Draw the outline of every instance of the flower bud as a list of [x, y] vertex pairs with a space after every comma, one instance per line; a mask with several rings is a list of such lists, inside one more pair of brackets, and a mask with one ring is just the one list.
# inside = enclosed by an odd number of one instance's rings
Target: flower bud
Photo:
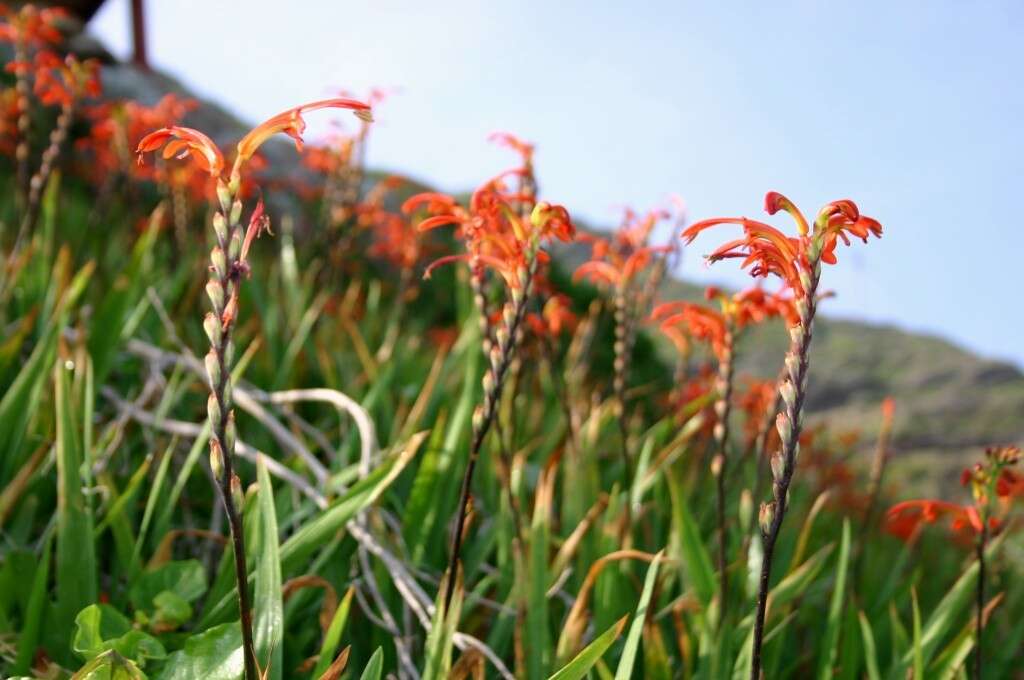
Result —
[[230, 370], [231, 366], [233, 365], [234, 361], [235, 346], [233, 340], [229, 339], [225, 347], [224, 352], [224, 365]]
[[228, 254], [232, 262], [237, 261], [240, 257], [242, 246], [242, 239], [240, 230], [235, 230], [231, 237], [228, 249]]
[[220, 403], [217, 399], [217, 395], [213, 394], [206, 398], [206, 417], [210, 419], [210, 426], [215, 428], [220, 421], [221, 416]]
[[227, 276], [227, 262], [223, 251], [219, 246], [215, 246], [210, 253], [210, 257], [213, 270], [221, 280]]
[[243, 207], [240, 200], [236, 199], [233, 203], [231, 207], [230, 216], [230, 224], [234, 225], [238, 224], [241, 218], [242, 211]]
[[791, 381], [787, 380], [782, 382], [779, 388], [781, 396], [787, 406], [794, 409], [796, 401], [796, 391]]
[[206, 291], [212, 305], [214, 312], [219, 316], [223, 310], [224, 302], [224, 290], [220, 282], [214, 279], [210, 279], [206, 286]]
[[228, 227], [223, 213], [218, 212], [214, 214], [213, 221], [213, 227], [219, 244], [227, 243], [228, 237]]
[[497, 342], [499, 347], [503, 350], [508, 347], [509, 337], [509, 333], [507, 329], [503, 327], [499, 327], [495, 333], [495, 338]]
[[784, 459], [780, 452], [776, 451], [771, 457], [770, 462], [773, 479], [777, 481], [782, 479], [784, 474]]
[[472, 418], [472, 424], [473, 430], [477, 432], [483, 427], [484, 419], [484, 415], [482, 407], [478, 405], [474, 410]]
[[779, 434], [780, 438], [784, 445], [790, 441], [792, 434], [792, 428], [789, 420], [786, 414], [781, 412], [776, 415], [776, 427]]
[[775, 517], [775, 503], [773, 500], [772, 502], [762, 503], [760, 507], [759, 516], [759, 524], [763, 534], [767, 535], [769, 533]]
[[230, 410], [225, 428], [225, 441], [224, 443], [227, 454], [233, 456], [235, 451], [237, 432], [235, 422], [234, 412]]
[[221, 369], [216, 350], [212, 349], [205, 355], [204, 362], [209, 381], [210, 388], [216, 390], [221, 380]]
[[230, 489], [232, 500], [236, 508], [240, 511], [244, 506], [244, 496], [242, 490], [240, 479], [237, 475], [233, 475], [230, 484]]
[[724, 440], [726, 432], [725, 431], [725, 426], [723, 422], [719, 421], [714, 424], [713, 430], [713, 436], [715, 440], [720, 442]]
[[230, 206], [232, 199], [232, 193], [227, 185], [222, 180], [218, 180], [216, 189], [219, 203], [220, 203], [222, 211], [227, 212]]
[[710, 469], [713, 476], [717, 478], [722, 474], [724, 463], [724, 457], [720, 454], [716, 454], [712, 459], [710, 465]]
[[213, 436], [210, 440], [210, 466], [214, 477], [218, 482], [222, 481], [224, 472], [224, 464], [223, 453], [217, 439]]
[[209, 312], [204, 316], [203, 327], [211, 346], [219, 346], [222, 338], [222, 330], [221, 323], [215, 314]]
[[232, 405], [233, 387], [232, 381], [229, 379], [224, 381], [224, 384], [222, 394], [222, 401], [224, 408], [230, 410]]
[[482, 381], [483, 390], [485, 394], [492, 394], [495, 387], [494, 375], [492, 371], [486, 371], [483, 376]]

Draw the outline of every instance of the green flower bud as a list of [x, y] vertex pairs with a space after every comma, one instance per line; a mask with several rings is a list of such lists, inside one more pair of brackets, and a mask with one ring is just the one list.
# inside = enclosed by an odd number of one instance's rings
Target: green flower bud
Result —
[[213, 221], [213, 227], [219, 244], [227, 243], [228, 237], [228, 228], [226, 220], [223, 213], [219, 212], [214, 214]]
[[214, 437], [210, 439], [210, 466], [215, 479], [219, 482], [223, 480], [224, 468], [223, 452], [217, 439]]
[[212, 313], [208, 313], [204, 316], [203, 327], [209, 341], [212, 346], [219, 346], [222, 336], [222, 328], [219, 319]]
[[206, 291], [212, 305], [215, 314], [220, 315], [223, 310], [224, 302], [224, 290], [220, 282], [214, 279], [210, 279], [206, 286]]
[[236, 475], [233, 475], [230, 483], [230, 489], [232, 500], [236, 508], [240, 511], [244, 506], [244, 496], [242, 490], [240, 478]]
[[216, 427], [219, 423], [222, 417], [222, 413], [219, 402], [214, 394], [209, 394], [207, 405], [208, 411], [208, 418], [212, 427]]
[[227, 262], [223, 251], [219, 246], [215, 246], [211, 251], [210, 255], [213, 271], [216, 273], [218, 277], [223, 278], [227, 276]]
[[216, 389], [221, 380], [221, 369], [219, 360], [216, 351], [212, 349], [205, 355], [204, 362], [208, 377], [209, 383], [211, 389]]

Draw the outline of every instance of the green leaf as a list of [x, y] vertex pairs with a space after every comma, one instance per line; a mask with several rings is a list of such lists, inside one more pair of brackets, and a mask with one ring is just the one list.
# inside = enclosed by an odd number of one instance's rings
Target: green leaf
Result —
[[186, 641], [183, 649], [170, 654], [162, 672], [156, 680], [195, 680], [199, 678], [206, 680], [239, 680], [244, 675], [244, 661], [239, 621], [235, 621], [216, 626], [198, 635], [192, 636]]
[[53, 542], [51, 533], [46, 539], [40, 563], [34, 574], [22, 629], [18, 638], [17, 655], [14, 665], [11, 670], [14, 674], [28, 672], [38, 642], [44, 607], [47, 601], [47, 585], [50, 573], [51, 557]]
[[911, 588], [912, 602], [912, 609], [913, 635], [912, 646], [913, 658], [914, 680], [924, 680], [924, 667], [923, 650], [921, 644], [921, 638], [922, 634], [920, 609], [915, 588]]
[[591, 670], [620, 635], [629, 617], [625, 616], [605, 631], [576, 655], [568, 664], [551, 676], [548, 680], [581, 680]]
[[156, 598], [165, 591], [169, 591], [186, 602], [193, 602], [203, 595], [207, 588], [206, 573], [201, 563], [193, 559], [188, 560], [166, 562], [154, 569], [142, 573], [130, 590], [129, 597], [135, 609], [150, 611], [154, 608]]
[[125, 658], [115, 650], [110, 650], [95, 658], [84, 666], [72, 676], [72, 680], [146, 680], [146, 676], [141, 671], [133, 662]]
[[461, 571], [459, 569], [453, 596], [447, 611], [443, 610], [443, 600], [446, 590], [446, 580], [449, 576], [442, 580], [435, 605], [435, 611], [424, 649], [424, 669], [421, 680], [446, 680], [449, 676], [452, 664], [451, 660], [454, 636], [461, 613], [463, 594]]
[[656, 580], [658, 569], [663, 553], [659, 552], [649, 566], [641, 596], [634, 618], [627, 636], [624, 648], [616, 671], [615, 680], [628, 680], [632, 677], [633, 669], [639, 646], [648, 609]]
[[699, 528], [690, 510], [680, 482], [672, 475], [666, 475], [672, 506], [672, 525], [676, 540], [673, 544], [680, 554], [677, 556], [685, 569], [685, 574], [703, 606], [708, 607], [714, 597], [716, 586], [711, 560], [700, 534]]
[[340, 643], [342, 633], [346, 624], [356, 587], [352, 586], [348, 590], [337, 608], [325, 634], [321, 645], [317, 663], [310, 677], [317, 679], [327, 670], [336, 654]]
[[93, 519], [90, 505], [82, 489], [90, 487], [89, 479], [82, 474], [84, 468], [80, 435], [77, 426], [80, 421], [75, 417], [68, 381], [68, 372], [62, 364], [57, 364], [54, 371], [56, 390], [55, 400], [57, 433], [56, 450], [58, 486], [56, 562], [57, 570], [57, 617], [70, 635], [70, 627], [79, 611], [97, 600], [97, 576], [93, 537]]
[[837, 647], [840, 635], [844, 602], [846, 593], [846, 582], [849, 564], [849, 557], [851, 541], [851, 529], [849, 519], [845, 519], [843, 525], [835, 581], [819, 658], [818, 674], [819, 680], [828, 680], [834, 677], [833, 671], [837, 656]]
[[262, 668], [267, 669], [269, 663], [269, 677], [273, 680], [279, 680], [282, 676], [283, 655], [282, 650], [282, 641], [284, 637], [284, 619], [282, 599], [282, 581], [277, 520], [271, 481], [262, 454], [257, 461], [260, 550], [255, 577], [254, 606], [254, 640], [256, 657]]
[[154, 630], [163, 632], [176, 629], [192, 618], [193, 610], [189, 602], [173, 591], [163, 590], [152, 599], [154, 607], [150, 624]]
[[[374, 652], [360, 676], [360, 680], [380, 680], [383, 667], [383, 651], [379, 646]], [[315, 675], [312, 677], [319, 677]]]
[[144, 668], [148, 660], [162, 659], [167, 656], [164, 647], [156, 638], [141, 631], [133, 629], [130, 620], [111, 606], [105, 605], [91, 605], [80, 612], [74, 621], [77, 627], [72, 646], [75, 652], [88, 661], [111, 650], [115, 651], [119, 655], [136, 663], [139, 667]]
[[871, 625], [867, 617], [863, 611], [858, 611], [862, 640], [868, 680], [881, 680], [878, 666], [876, 646]]
[[364, 509], [376, 501], [412, 460], [426, 435], [420, 432], [410, 439], [399, 454], [381, 464], [365, 478], [356, 484], [317, 517], [307, 522], [280, 546], [281, 571], [289, 572], [324, 545], [353, 518]]

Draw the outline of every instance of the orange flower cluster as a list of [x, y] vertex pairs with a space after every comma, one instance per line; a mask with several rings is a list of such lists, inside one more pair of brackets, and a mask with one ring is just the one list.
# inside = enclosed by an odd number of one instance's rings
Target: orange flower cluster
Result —
[[[890, 508], [887, 514], [885, 527], [888, 532], [904, 540], [913, 539], [923, 524], [932, 524], [944, 519], [950, 519], [949, 528], [956, 541], [964, 545], [970, 545], [973, 537], [981, 533], [986, 526], [990, 532], [997, 532], [1003, 527], [1013, 498], [1024, 496], [1024, 479], [1010, 468], [1021, 460], [1021, 449], [1014, 446], [990, 447], [985, 452], [986, 461], [964, 470], [961, 479], [962, 485], [970, 487], [974, 500], [974, 504], [962, 505], [939, 500], [924, 499], [901, 502]], [[997, 505], [992, 503], [993, 497], [998, 501]]]
[[688, 338], [708, 343], [717, 357], [721, 359], [726, 351], [726, 333], [729, 326], [736, 330], [780, 316], [791, 326], [799, 321], [791, 299], [781, 294], [766, 293], [760, 286], [729, 296], [715, 287], [708, 287], [705, 292], [706, 299], [720, 301], [721, 312], [696, 303], [675, 301], [660, 304], [651, 312], [651, 320], [659, 323], [660, 330], [679, 348], [685, 348]]
[[578, 267], [574, 275], [574, 280], [588, 279], [593, 282], [620, 288], [627, 285], [650, 264], [656, 255], [671, 252], [671, 246], [652, 247], [647, 245], [651, 234], [657, 224], [674, 216], [669, 210], [653, 210], [641, 215], [627, 208], [622, 224], [610, 239], [589, 235], [584, 236], [579, 239], [592, 244], [592, 258]]
[[195, 109], [197, 105], [194, 100], [181, 98], [169, 93], [152, 106], [145, 106], [133, 100], [103, 104], [92, 108], [89, 112], [92, 123], [89, 136], [79, 141], [78, 147], [91, 154], [90, 173], [98, 172], [103, 176], [119, 172], [132, 172], [138, 179], [156, 181], [165, 179], [163, 169], [157, 166], [130, 163], [136, 142], [152, 130], [177, 125], [187, 113]]
[[[31, 4], [24, 4], [17, 11], [4, 4], [0, 4], [0, 17], [4, 18], [0, 26], [0, 42], [23, 45], [34, 48], [44, 48], [58, 44], [62, 39], [62, 35], [58, 28], [58, 23], [68, 15], [62, 8], [39, 8]], [[20, 67], [12, 67], [8, 64], [9, 71]]]
[[[370, 106], [364, 103], [344, 97], [313, 102], [295, 107], [274, 116], [254, 128], [238, 142], [236, 155], [230, 176], [232, 182], [240, 181], [240, 169], [266, 140], [278, 133], [286, 134], [294, 140], [297, 150], [302, 151], [302, 135], [306, 126], [303, 114], [311, 111], [329, 108], [351, 109], [362, 119], [370, 119]], [[223, 175], [225, 164], [224, 156], [216, 144], [205, 134], [191, 128], [170, 125], [150, 133], [140, 141], [136, 150], [142, 163], [142, 154], [163, 148], [163, 158], [191, 158], [199, 168], [217, 178]]]
[[101, 93], [98, 61], [91, 59], [84, 62], [69, 54], [63, 61], [50, 51], [41, 51], [36, 55], [34, 74], [35, 79], [34, 92], [43, 105], [69, 107], [75, 102], [91, 97], [98, 97]]
[[[403, 213], [412, 214], [422, 210], [429, 216], [418, 223], [418, 230], [423, 231], [454, 224], [457, 236], [465, 242], [467, 252], [437, 259], [427, 267], [424, 275], [427, 279], [436, 267], [458, 261], [466, 261], [477, 276], [487, 267], [500, 275], [510, 290], [522, 290], [529, 262], [535, 257], [544, 264], [549, 258], [540, 247], [543, 242], [553, 239], [569, 242], [575, 238], [575, 228], [565, 207], [544, 202], [536, 202], [533, 194], [532, 147], [517, 140], [514, 148], [520, 153], [522, 164], [500, 174], [485, 183], [472, 194], [468, 207], [463, 207], [451, 196], [433, 192], [422, 193], [409, 198], [402, 207]], [[508, 147], [515, 138], [502, 134], [497, 140]]]
[[748, 268], [754, 277], [763, 277], [773, 274], [779, 276], [797, 297], [806, 297], [805, 282], [801, 280], [800, 271], [808, 271], [820, 261], [830, 264], [836, 263], [835, 249], [838, 239], [849, 245], [849, 235], [866, 241], [869, 235], [881, 237], [882, 227], [876, 220], [860, 214], [856, 204], [849, 200], [841, 200], [828, 203], [818, 214], [812, 231], [803, 215], [791, 201], [778, 192], [769, 192], [765, 198], [765, 211], [772, 216], [781, 210], [790, 213], [797, 226], [798, 237], [791, 237], [765, 223], [743, 217], [735, 218], [713, 218], [697, 222], [682, 232], [683, 239], [690, 244], [704, 229], [723, 224], [736, 224], [743, 227], [744, 237], [724, 243], [706, 258], [711, 262], [731, 258], [741, 258], [743, 268]]

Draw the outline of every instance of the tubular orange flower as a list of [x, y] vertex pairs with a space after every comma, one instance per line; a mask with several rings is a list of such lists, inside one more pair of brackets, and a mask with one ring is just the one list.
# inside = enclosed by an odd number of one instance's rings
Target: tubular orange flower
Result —
[[697, 222], [682, 232], [682, 237], [687, 243], [692, 242], [704, 229], [723, 224], [736, 224], [743, 227], [745, 237], [725, 243], [706, 257], [709, 262], [730, 258], [743, 258], [742, 267], [749, 268], [753, 276], [762, 277], [771, 274], [778, 275], [800, 298], [806, 295], [799, 271], [813, 266], [820, 260], [832, 265], [837, 261], [834, 253], [837, 240], [841, 239], [849, 246], [849, 234], [866, 241], [869, 235], [881, 237], [882, 227], [876, 220], [859, 214], [856, 204], [846, 199], [829, 203], [820, 211], [811, 232], [805, 218], [796, 206], [782, 194], [772, 191], [765, 196], [765, 211], [772, 215], [781, 210], [789, 213], [796, 223], [798, 237], [792, 238], [768, 224], [746, 218], [713, 218]]
[[150, 133], [141, 139], [136, 149], [139, 164], [143, 163], [143, 154], [165, 146], [163, 154], [164, 159], [176, 156], [180, 159], [189, 156], [205, 171], [216, 178], [221, 176], [224, 166], [224, 159], [222, 153], [209, 137], [195, 129], [178, 126], [172, 126], [159, 129]]
[[307, 125], [301, 114], [327, 108], [341, 108], [353, 110], [360, 119], [368, 122], [372, 120], [370, 105], [353, 99], [343, 98], [333, 98], [300, 105], [278, 114], [263, 122], [248, 133], [238, 144], [238, 153], [235, 163], [236, 168], [249, 159], [266, 140], [275, 134], [284, 133], [295, 141], [296, 149], [301, 152], [303, 143], [302, 135]]
[[[922, 524], [933, 524], [944, 518], [950, 518], [949, 528], [955, 536], [961, 539], [969, 539], [971, 535], [980, 533], [983, 527], [981, 519], [976, 508], [972, 506], [965, 506], [938, 500], [912, 500], [899, 503], [891, 507], [886, 516], [885, 530], [905, 541], [911, 539]], [[992, 517], [989, 521], [990, 528], [994, 529], [999, 526], [999, 521]]]

